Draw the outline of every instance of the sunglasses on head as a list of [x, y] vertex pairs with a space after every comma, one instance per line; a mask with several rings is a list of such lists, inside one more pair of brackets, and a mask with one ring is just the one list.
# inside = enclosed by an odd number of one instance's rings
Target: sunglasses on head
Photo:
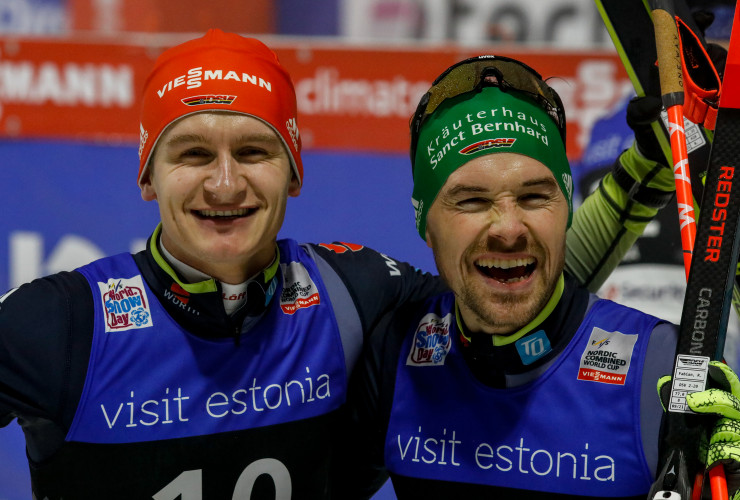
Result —
[[556, 124], [564, 144], [566, 139], [566, 121], [562, 102], [555, 90], [545, 83], [536, 71], [524, 63], [502, 56], [485, 55], [466, 59], [450, 67], [435, 80], [429, 90], [422, 98], [410, 122], [411, 136], [411, 158], [413, 166], [420, 130], [426, 119], [446, 100], [471, 92], [478, 92], [485, 87], [498, 87], [507, 92], [513, 90], [527, 95], [546, 111]]

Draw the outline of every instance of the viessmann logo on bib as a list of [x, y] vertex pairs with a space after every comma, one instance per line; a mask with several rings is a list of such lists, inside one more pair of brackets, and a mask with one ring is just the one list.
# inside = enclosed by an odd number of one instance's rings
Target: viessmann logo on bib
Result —
[[301, 264], [297, 262], [291, 262], [288, 264], [281, 264], [283, 279], [283, 289], [280, 298], [280, 306], [284, 313], [292, 315], [299, 309], [321, 304], [318, 289], [310, 277], [305, 267]]
[[153, 326], [149, 303], [144, 287], [141, 276], [137, 276], [127, 279], [109, 279], [107, 283], [98, 282], [105, 315], [105, 331], [110, 332], [144, 328]]
[[613, 384], [624, 385], [629, 371], [632, 353], [638, 336], [636, 334], [628, 335], [618, 332], [608, 332], [596, 327], [592, 331], [587, 345], [581, 357], [578, 379], [582, 380]]

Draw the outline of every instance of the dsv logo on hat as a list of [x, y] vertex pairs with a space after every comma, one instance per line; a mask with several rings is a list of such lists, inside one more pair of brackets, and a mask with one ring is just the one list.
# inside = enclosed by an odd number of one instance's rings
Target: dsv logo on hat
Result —
[[188, 106], [192, 106], [216, 104], [220, 104], [231, 105], [237, 97], [236, 95], [218, 95], [211, 94], [207, 95], [199, 95], [181, 99], [182, 103]]
[[516, 141], [516, 138], [496, 138], [494, 139], [488, 139], [471, 144], [460, 150], [459, 153], [464, 155], [468, 155], [476, 153], [482, 150], [493, 148], [511, 148]]

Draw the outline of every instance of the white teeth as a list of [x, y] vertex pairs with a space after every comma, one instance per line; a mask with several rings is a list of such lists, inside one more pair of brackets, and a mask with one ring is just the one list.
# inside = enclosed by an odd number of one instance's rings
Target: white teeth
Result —
[[535, 259], [531, 257], [526, 258], [516, 259], [481, 259], [476, 262], [477, 265], [483, 267], [494, 267], [502, 269], [507, 269], [515, 267], [524, 266], [534, 264]]
[[209, 217], [220, 217], [241, 216], [246, 215], [248, 211], [246, 208], [242, 208], [242, 209], [221, 211], [215, 210], [202, 210], [198, 212], [203, 215]]
[[514, 283], [522, 281], [526, 278], [524, 277], [520, 277], [518, 278], [514, 278], [503, 281], [506, 283]]

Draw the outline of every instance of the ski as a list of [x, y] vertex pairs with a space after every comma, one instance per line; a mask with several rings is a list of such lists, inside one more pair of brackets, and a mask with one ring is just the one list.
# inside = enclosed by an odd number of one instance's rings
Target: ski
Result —
[[[698, 224], [679, 330], [679, 340], [676, 351], [672, 392], [665, 423], [666, 431], [660, 446], [659, 471], [648, 498], [666, 498], [687, 500], [691, 498], [692, 480], [701, 467], [695, 451], [701, 429], [699, 417], [691, 414], [685, 403], [685, 394], [705, 389], [709, 360], [721, 359], [736, 273], [740, 234], [738, 227], [740, 220], [740, 171], [736, 172], [740, 162], [740, 144], [733, 138], [740, 137], [740, 99], [735, 96], [740, 92], [740, 78], [739, 29], [734, 29], [724, 82], [724, 89], [717, 120], [713, 147], [710, 134], [700, 126], [684, 121], [688, 139], [693, 198], [702, 202], [698, 213]], [[661, 96], [654, 25], [648, 0], [594, 0], [638, 96], [650, 95]], [[699, 32], [684, 0], [676, 0], [668, 4], [695, 34]], [[669, 133], [664, 119], [661, 124], [654, 124], [653, 129], [666, 157], [670, 161]], [[707, 176], [703, 187], [699, 180], [705, 172]], [[733, 25], [738, 26], [738, 11]]]
[[701, 417], [693, 414], [685, 403], [686, 394], [704, 390], [707, 381], [709, 360], [721, 360], [723, 351], [740, 245], [740, 114], [740, 9], [736, 9], [717, 120], [700, 207], [695, 244], [680, 323], [670, 400], [665, 418], [665, 432], [661, 445], [659, 464], [663, 464], [648, 498], [691, 498], [691, 481], [702, 468], [696, 455], [699, 433], [703, 430]]

